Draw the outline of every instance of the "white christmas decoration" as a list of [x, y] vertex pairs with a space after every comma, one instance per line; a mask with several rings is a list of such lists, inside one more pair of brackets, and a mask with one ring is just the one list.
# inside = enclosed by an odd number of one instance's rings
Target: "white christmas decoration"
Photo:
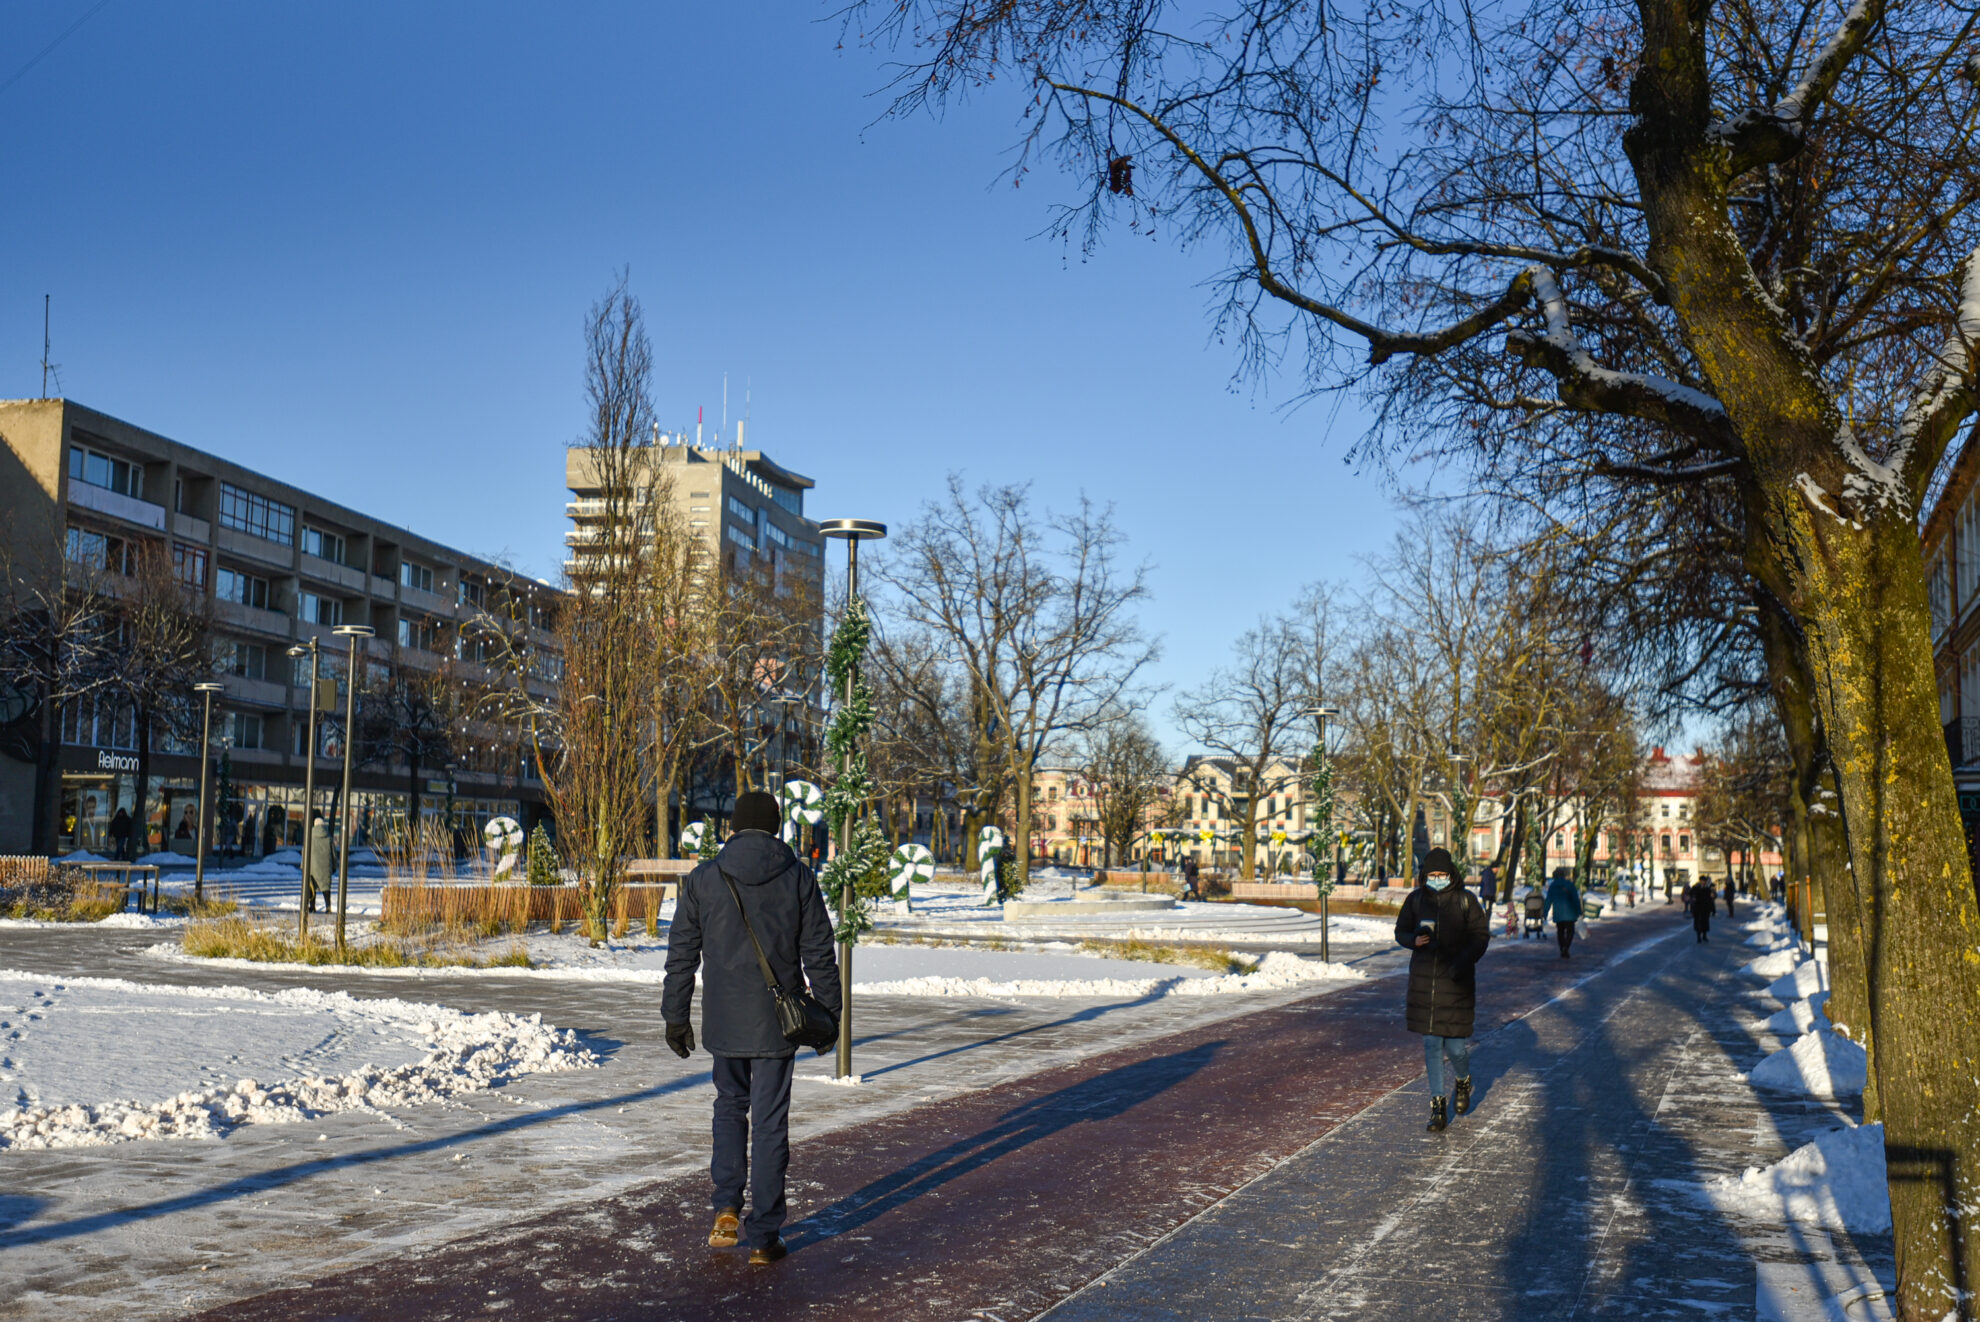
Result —
[[686, 826], [682, 831], [680, 837], [680, 844], [683, 851], [689, 853], [698, 853], [707, 829], [705, 822], [697, 821]]
[[1004, 833], [994, 825], [985, 825], [978, 833], [978, 845], [980, 864], [980, 875], [983, 887], [983, 897], [985, 905], [996, 903], [998, 896], [997, 871], [997, 860], [1006, 843]]
[[908, 894], [912, 882], [932, 882], [935, 869], [934, 856], [926, 846], [910, 843], [898, 847], [892, 854], [890, 880], [893, 893], [897, 895]]
[[524, 834], [520, 825], [515, 819], [507, 816], [498, 816], [491, 819], [484, 828], [484, 840], [489, 851], [497, 856], [493, 874], [495, 880], [512, 876], [519, 860]]
[[817, 784], [802, 780], [790, 780], [783, 785], [780, 795], [783, 819], [782, 835], [786, 843], [792, 843], [800, 836], [799, 826], [814, 826], [823, 820], [823, 791]]

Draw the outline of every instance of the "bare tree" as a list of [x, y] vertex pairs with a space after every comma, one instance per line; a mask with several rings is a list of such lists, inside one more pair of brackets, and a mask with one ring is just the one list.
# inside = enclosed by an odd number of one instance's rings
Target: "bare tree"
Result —
[[1024, 486], [984, 487], [972, 499], [959, 476], [950, 476], [946, 500], [930, 503], [883, 562], [879, 577], [892, 591], [894, 613], [910, 625], [944, 641], [967, 676], [971, 726], [982, 743], [979, 764], [998, 764], [1011, 788], [1018, 885], [1029, 880], [1033, 771], [1049, 744], [1062, 736], [1079, 733], [1131, 691], [1157, 648], [1142, 635], [1132, 610], [1146, 594], [1146, 568], [1123, 569], [1115, 559], [1123, 539], [1109, 512], [1083, 499], [1071, 515], [1038, 514]]
[[1216, 798], [1230, 817], [1240, 823], [1239, 876], [1248, 883], [1256, 876], [1256, 827], [1267, 799], [1293, 790], [1303, 777], [1304, 732], [1310, 727], [1306, 713], [1313, 701], [1309, 655], [1284, 617], [1265, 619], [1234, 641], [1234, 663], [1213, 673], [1204, 683], [1179, 695], [1175, 705], [1176, 722], [1189, 741], [1232, 763], [1233, 772], [1228, 781], [1202, 773], [1185, 773], [1189, 784], [1197, 792]]
[[1079, 744], [1078, 765], [1095, 799], [1095, 811], [1102, 838], [1105, 864], [1111, 867], [1127, 862], [1133, 842], [1147, 831], [1169, 825], [1167, 809], [1173, 800], [1174, 770], [1169, 755], [1138, 712], [1116, 709], [1099, 719], [1085, 732]]

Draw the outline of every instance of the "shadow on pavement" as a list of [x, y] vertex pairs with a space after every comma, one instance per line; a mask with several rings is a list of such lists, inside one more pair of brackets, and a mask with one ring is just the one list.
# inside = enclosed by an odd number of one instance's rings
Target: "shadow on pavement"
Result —
[[793, 1252], [865, 1225], [1027, 1145], [1081, 1123], [1111, 1119], [1178, 1084], [1208, 1065], [1224, 1043], [1217, 1040], [1169, 1055], [1140, 1060], [1035, 1099], [1006, 1113], [995, 1125], [950, 1144], [858, 1190], [791, 1227], [784, 1238]]

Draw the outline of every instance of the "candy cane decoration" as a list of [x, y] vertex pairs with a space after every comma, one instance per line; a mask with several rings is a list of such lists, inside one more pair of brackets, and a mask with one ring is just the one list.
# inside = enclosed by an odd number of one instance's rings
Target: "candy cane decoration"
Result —
[[926, 846], [910, 843], [898, 847], [891, 856], [890, 884], [893, 894], [903, 900], [911, 913], [911, 886], [916, 880], [924, 883], [932, 881], [935, 869], [934, 856]]
[[519, 823], [511, 817], [499, 816], [490, 820], [484, 828], [484, 840], [489, 850], [498, 856], [492, 878], [500, 879], [511, 875], [518, 861], [523, 840], [523, 833]]
[[997, 861], [1006, 843], [1004, 833], [994, 825], [986, 825], [978, 833], [978, 846], [980, 861], [980, 875], [983, 886], [983, 897], [985, 905], [995, 903], [997, 899]]
[[680, 837], [680, 846], [683, 851], [690, 854], [698, 854], [707, 829], [705, 821], [697, 821], [686, 826], [682, 831]]
[[782, 836], [787, 844], [793, 843], [799, 835], [798, 826], [814, 826], [823, 820], [823, 791], [816, 784], [801, 780], [786, 781], [782, 789], [783, 827]]

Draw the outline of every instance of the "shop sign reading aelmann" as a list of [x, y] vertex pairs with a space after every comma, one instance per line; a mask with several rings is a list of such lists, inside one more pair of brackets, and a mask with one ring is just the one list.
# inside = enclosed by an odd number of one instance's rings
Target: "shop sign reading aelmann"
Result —
[[138, 759], [135, 755], [119, 754], [104, 750], [97, 750], [96, 765], [99, 770], [111, 772], [136, 772], [138, 768]]

